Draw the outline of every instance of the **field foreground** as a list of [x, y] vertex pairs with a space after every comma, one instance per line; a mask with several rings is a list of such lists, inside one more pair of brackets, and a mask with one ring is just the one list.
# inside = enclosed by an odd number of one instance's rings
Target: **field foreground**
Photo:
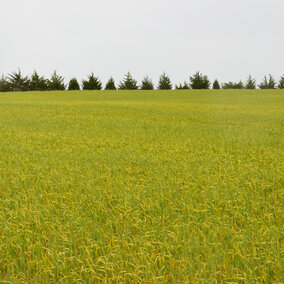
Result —
[[284, 109], [284, 91], [223, 91], [117, 91], [0, 93], [0, 281], [39, 283], [112, 281], [117, 282], [284, 282], [283, 267]]

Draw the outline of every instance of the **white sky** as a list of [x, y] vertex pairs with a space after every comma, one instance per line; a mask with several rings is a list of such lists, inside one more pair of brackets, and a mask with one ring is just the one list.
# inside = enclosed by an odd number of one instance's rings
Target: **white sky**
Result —
[[117, 83], [128, 70], [139, 82], [147, 73], [156, 82], [163, 71], [167, 72], [175, 84], [185, 80], [198, 70], [208, 75], [210, 80], [217, 78], [222, 82], [244, 80], [250, 73], [260, 81], [264, 75], [271, 73], [278, 79], [284, 72], [284, 0], [139, 0], [24, 0], [0, 0], [0, 75], [10, 73], [20, 67], [24, 74], [30, 74], [35, 69], [41, 74], [48, 76], [55, 69], [68, 80], [74, 76], [80, 80], [88, 75], [92, 71], [105, 82], [112, 75]]

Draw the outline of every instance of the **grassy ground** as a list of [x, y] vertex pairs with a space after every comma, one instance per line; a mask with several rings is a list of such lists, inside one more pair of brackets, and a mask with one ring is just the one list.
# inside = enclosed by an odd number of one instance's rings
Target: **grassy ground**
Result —
[[284, 95], [283, 91], [229, 91], [82, 92], [0, 93], [0, 280], [15, 282], [94, 282], [100, 280], [118, 282], [216, 282], [284, 282], [283, 267], [283, 251]]

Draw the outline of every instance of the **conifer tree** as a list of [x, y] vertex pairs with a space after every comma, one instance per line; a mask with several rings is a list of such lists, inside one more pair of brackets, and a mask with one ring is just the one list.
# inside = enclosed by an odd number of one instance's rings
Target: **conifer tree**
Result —
[[147, 76], [142, 80], [141, 89], [142, 90], [153, 90], [154, 88], [154, 86], [152, 80]]
[[209, 89], [210, 87], [210, 81], [209, 81], [207, 76], [206, 75], [202, 75], [199, 71], [197, 73], [190, 77], [190, 87], [193, 89]]
[[68, 90], [80, 90], [80, 86], [76, 78], [72, 78], [69, 82], [68, 86]]
[[158, 89], [161, 90], [171, 90], [172, 88], [172, 84], [170, 79], [168, 75], [164, 72], [163, 73], [160, 77], [158, 84]]
[[175, 85], [175, 89], [178, 90], [183, 90], [190, 89], [189, 85], [185, 80], [184, 84], [179, 83], [181, 84], [177, 85]]
[[94, 76], [94, 73], [91, 73], [88, 77], [88, 79], [87, 80], [83, 80], [82, 82], [83, 88], [83, 90], [101, 90], [102, 88], [102, 84], [99, 78]]
[[269, 78], [268, 78], [265, 76], [262, 82], [259, 86], [260, 89], [275, 89], [276, 87], [276, 82], [271, 74], [269, 76]]
[[48, 86], [48, 82], [43, 76], [39, 76], [37, 72], [35, 70], [34, 72], [31, 76], [30, 83], [29, 81], [29, 86], [30, 90], [38, 91], [42, 91], [47, 90]]
[[25, 91], [29, 90], [29, 80], [27, 76], [23, 76], [20, 69], [19, 68], [18, 72], [14, 72], [8, 75], [7, 79], [8, 83], [14, 92], [15, 91]]
[[280, 79], [278, 84], [278, 88], [280, 89], [284, 89], [284, 74]]
[[269, 75], [269, 79], [268, 83], [269, 89], [276, 89], [276, 86], [277, 84], [273, 76], [271, 74]]
[[220, 85], [217, 79], [215, 79], [213, 83], [213, 89], [220, 89]]
[[237, 82], [239, 83], [230, 82], [224, 83], [222, 86], [223, 89], [244, 89], [244, 85], [242, 81]]
[[251, 77], [253, 76], [249, 75], [249, 77], [247, 79], [245, 86], [246, 89], [256, 89], [256, 80]]
[[58, 72], [54, 71], [51, 76], [50, 80], [48, 80], [48, 89], [51, 90], [65, 90], [64, 78], [58, 74], [56, 73]]
[[111, 77], [107, 83], [106, 82], [105, 90], [116, 90], [115, 82], [113, 78]]
[[7, 79], [3, 74], [2, 77], [0, 79], [0, 92], [7, 92], [12, 90], [10, 85]]
[[120, 82], [119, 86], [119, 90], [137, 90], [138, 88], [137, 82], [132, 76], [129, 71], [124, 77], [124, 79]]

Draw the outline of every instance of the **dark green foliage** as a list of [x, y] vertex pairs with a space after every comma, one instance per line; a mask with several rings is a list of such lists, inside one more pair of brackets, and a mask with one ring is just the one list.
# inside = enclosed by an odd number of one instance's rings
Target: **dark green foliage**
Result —
[[172, 89], [172, 84], [170, 79], [168, 75], [167, 76], [165, 72], [160, 76], [160, 78], [158, 84], [158, 89], [161, 90], [168, 90]]
[[179, 85], [175, 85], [175, 89], [178, 90], [183, 90], [190, 89], [189, 84], [187, 82], [183, 82], [185, 83], [183, 84], [180, 83]]
[[[5, 77], [3, 74], [0, 80], [0, 92], [15, 91], [26, 91], [65, 90], [64, 78], [54, 71], [50, 79], [45, 79], [44, 76], [40, 76], [35, 70], [30, 78], [27, 76], [23, 76], [19, 68], [18, 72], [14, 72]], [[241, 80], [237, 83], [229, 81], [221, 85], [216, 78], [212, 86], [213, 89], [255, 89], [258, 87], [261, 89], [284, 89], [284, 74], [277, 83], [271, 74], [268, 76], [264, 76], [264, 78], [260, 85], [256, 86], [256, 81], [250, 74], [244, 84]], [[153, 81], [147, 76], [143, 79], [140, 87], [138, 87], [137, 82], [128, 71], [120, 83], [117, 89], [124, 90], [137, 90], [138, 88], [142, 90], [153, 90], [154, 86]], [[192, 76], [190, 76], [190, 83], [185, 82], [175, 86], [175, 90], [200, 89], [209, 89], [211, 84], [207, 76], [198, 71]], [[82, 90], [102, 90], [102, 83], [99, 78], [94, 76], [94, 73], [91, 73], [86, 80], [82, 80]], [[157, 90], [172, 90], [172, 85], [171, 80], [167, 74], [163, 72], [159, 79]], [[80, 90], [80, 85], [75, 77], [69, 81], [68, 90]], [[117, 90], [113, 77], [112, 76], [106, 84], [105, 90]]]
[[210, 87], [210, 81], [209, 81], [207, 76], [205, 75], [203, 75], [199, 72], [198, 72], [191, 77], [190, 78], [190, 87], [193, 89], [209, 89]]
[[83, 88], [83, 90], [101, 90], [102, 88], [102, 84], [99, 78], [94, 76], [94, 73], [91, 73], [88, 77], [88, 79], [87, 80], [83, 80], [82, 82]]
[[217, 79], [215, 79], [213, 83], [213, 89], [220, 89], [221, 88], [219, 83]]
[[141, 89], [142, 90], [152, 90], [154, 89], [154, 85], [151, 79], [147, 76], [142, 80]]
[[116, 90], [115, 82], [113, 78], [111, 77], [107, 83], [106, 82], [105, 90]]
[[29, 89], [35, 91], [43, 91], [48, 89], [48, 80], [46, 80], [42, 75], [41, 78], [35, 70], [34, 72], [31, 76], [31, 78], [29, 84]]
[[12, 90], [12, 89], [7, 79], [3, 74], [2, 77], [0, 79], [0, 92], [7, 92]]
[[8, 75], [7, 80], [8, 78], [8, 83], [13, 91], [25, 91], [29, 90], [29, 80], [27, 76], [23, 76], [19, 68], [18, 72], [14, 72]]
[[69, 81], [68, 90], [80, 90], [80, 86], [76, 78], [73, 78]]
[[261, 89], [275, 89], [276, 87], [276, 82], [271, 74], [270, 73], [269, 77], [268, 79], [265, 75], [263, 82], [259, 85], [260, 90]]
[[242, 81], [237, 82], [239, 83], [230, 82], [224, 83], [222, 86], [223, 89], [244, 89], [244, 85]]
[[278, 88], [280, 89], [284, 89], [284, 74], [280, 79], [278, 84]]
[[175, 89], [178, 90], [179, 90], [183, 89], [183, 85], [180, 83], [179, 85], [175, 85]]
[[137, 81], [133, 78], [129, 72], [125, 75], [125, 76], [123, 80], [120, 82], [119, 87], [120, 90], [137, 90], [138, 88]]
[[253, 76], [249, 75], [249, 77], [247, 79], [245, 86], [246, 89], [256, 89], [256, 80], [251, 77]]
[[65, 90], [64, 78], [62, 76], [58, 75], [56, 71], [55, 70], [51, 76], [50, 80], [48, 80], [48, 89], [51, 90]]

